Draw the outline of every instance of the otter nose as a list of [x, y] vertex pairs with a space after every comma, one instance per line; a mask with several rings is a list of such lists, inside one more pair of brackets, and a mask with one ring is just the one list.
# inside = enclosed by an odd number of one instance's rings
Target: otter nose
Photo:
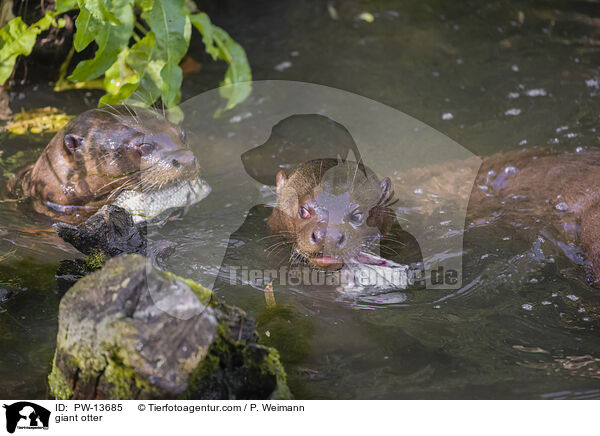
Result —
[[326, 233], [326, 228], [322, 227], [312, 232], [310, 236], [310, 242], [314, 245], [321, 245], [325, 239]]
[[339, 248], [343, 248], [346, 243], [346, 237], [345, 233], [341, 232], [337, 227], [330, 227], [327, 231], [327, 236], [328, 242], [332, 245], [330, 246], [335, 246]]
[[194, 154], [188, 150], [180, 151], [170, 154], [171, 161], [171, 165], [176, 168], [184, 167], [185, 168], [198, 168], [198, 162]]
[[347, 241], [346, 235], [335, 228], [329, 227], [330, 228], [323, 227], [316, 230], [311, 233], [310, 240], [313, 245], [321, 245], [325, 242], [339, 248], [343, 248]]

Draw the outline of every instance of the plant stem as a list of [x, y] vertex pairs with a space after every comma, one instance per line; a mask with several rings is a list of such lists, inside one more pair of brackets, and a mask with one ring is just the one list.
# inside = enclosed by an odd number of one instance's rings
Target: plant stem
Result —
[[76, 89], [105, 89], [104, 84], [104, 80], [102, 79], [89, 80], [81, 82], [73, 83], [65, 79], [60, 85], [58, 82], [55, 84], [54, 91], [57, 92]]
[[135, 28], [139, 31], [145, 36], [148, 32], [148, 30], [136, 19], [134, 24]]
[[69, 66], [75, 51], [73, 46], [72, 46], [67, 56], [61, 65], [59, 71], [60, 73], [59, 78], [55, 84], [54, 91], [57, 92], [68, 90], [77, 89], [104, 89], [104, 83], [103, 79], [99, 79], [73, 83], [66, 78]]
[[71, 61], [74, 54], [74, 46], [72, 45], [67, 55], [67, 56], [61, 65], [59, 71], [59, 78], [57, 82], [57, 86], [65, 80], [68, 69], [69, 66]]

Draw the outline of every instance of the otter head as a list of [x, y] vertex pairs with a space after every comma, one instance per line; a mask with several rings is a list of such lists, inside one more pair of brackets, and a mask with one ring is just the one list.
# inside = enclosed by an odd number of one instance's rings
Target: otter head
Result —
[[[197, 177], [199, 169], [198, 163], [193, 153], [186, 145], [184, 131], [163, 117], [149, 110], [136, 108], [115, 107], [108, 109], [95, 109], [88, 111], [72, 120], [52, 141], [48, 148], [51, 155], [49, 161], [55, 161], [57, 168], [59, 164], [68, 169], [63, 174], [59, 174], [60, 188], [49, 192], [45, 200], [66, 206], [87, 205], [100, 206], [109, 201], [124, 190], [129, 190], [149, 193], [184, 180], [189, 180]], [[52, 142], [61, 141], [60, 145]], [[52, 148], [60, 148], [59, 152]]]
[[310, 161], [287, 177], [283, 170], [277, 174], [276, 181], [278, 198], [274, 213], [278, 216], [280, 224], [278, 229], [284, 237], [293, 240], [295, 250], [315, 268], [325, 270], [335, 270], [350, 262], [362, 251], [368, 250], [371, 245], [385, 229], [390, 221], [390, 212], [387, 205], [393, 194], [389, 177], [379, 181], [376, 175], [361, 164], [353, 162], [338, 162], [331, 160]]

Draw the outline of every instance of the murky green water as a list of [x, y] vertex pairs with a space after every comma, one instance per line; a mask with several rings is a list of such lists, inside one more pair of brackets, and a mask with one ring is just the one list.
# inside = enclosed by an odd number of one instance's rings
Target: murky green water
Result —
[[[223, 26], [246, 48], [256, 79], [286, 79], [329, 85], [378, 100], [423, 121], [480, 156], [523, 147], [551, 146], [561, 151], [600, 145], [596, 128], [600, 111], [600, 27], [594, 27], [589, 18], [600, 18], [600, 4], [592, 2], [434, 2], [350, 1], [329, 3], [306, 1], [260, 2], [226, 1], [207, 9], [216, 23]], [[218, 292], [229, 303], [239, 305], [258, 318], [263, 341], [279, 347], [289, 374], [291, 387], [297, 398], [600, 398], [600, 293], [586, 284], [584, 273], [557, 244], [548, 242], [537, 248], [515, 235], [513, 227], [481, 227], [466, 230], [465, 286], [457, 292], [410, 294], [406, 303], [390, 305], [338, 300], [325, 290], [276, 289], [277, 309], [267, 309], [263, 293], [250, 288], [224, 287]], [[25, 230], [50, 228], [51, 221], [32, 213], [25, 204], [2, 202], [0, 208], [0, 275], [0, 397], [45, 397], [45, 379], [52, 358], [58, 306], [53, 273], [60, 260], [77, 254], [49, 232]], [[209, 232], [191, 234], [187, 222], [210, 224], [229, 219], [210, 196], [181, 220], [162, 230], [181, 245], [170, 263], [175, 272], [197, 279], [202, 278], [202, 266], [193, 255], [199, 248], [229, 242], [213, 240]], [[35, 107], [50, 104], [75, 114], [94, 104], [93, 94], [73, 93], [53, 95], [44, 84], [28, 84], [17, 90], [13, 106]], [[203, 71], [186, 78], [184, 98], [214, 87], [222, 75], [222, 68], [205, 59]], [[205, 170], [224, 189], [234, 192], [239, 176], [228, 172], [228, 151], [222, 149], [221, 160]], [[3, 160], [19, 151], [36, 153], [45, 139], [3, 137]], [[541, 262], [529, 255], [539, 248], [555, 262]], [[190, 51], [202, 59], [202, 46], [197, 40]], [[363, 11], [374, 15], [372, 23], [357, 18]]]

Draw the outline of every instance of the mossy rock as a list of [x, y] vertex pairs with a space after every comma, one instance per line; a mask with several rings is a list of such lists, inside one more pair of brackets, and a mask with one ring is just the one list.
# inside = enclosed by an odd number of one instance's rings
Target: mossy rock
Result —
[[222, 323], [217, 330], [218, 336], [209, 349], [206, 357], [191, 376], [188, 388], [181, 398], [186, 399], [196, 399], [213, 400], [226, 398], [231, 399], [291, 399], [291, 394], [286, 384], [286, 375], [280, 363], [278, 352], [273, 349], [242, 340], [235, 340], [227, 323]]
[[202, 399], [239, 399], [290, 398], [284, 374], [276, 350], [256, 344], [255, 323], [242, 310], [218, 303], [212, 292], [193, 282], [157, 269], [143, 256], [129, 254], [110, 259], [103, 268], [80, 279], [64, 296], [60, 305], [57, 347], [49, 382], [53, 397], [64, 399], [159, 399], [181, 398]]

